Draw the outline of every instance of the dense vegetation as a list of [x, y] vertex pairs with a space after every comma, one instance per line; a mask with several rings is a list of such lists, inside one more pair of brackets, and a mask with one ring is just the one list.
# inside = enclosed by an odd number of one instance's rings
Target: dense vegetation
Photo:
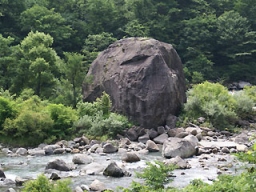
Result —
[[241, 80], [245, 80], [256, 83], [256, 69], [255, 65], [256, 51], [256, 20], [255, 16], [256, 4], [254, 0], [173, 0], [110, 0], [106, 1], [100, 0], [21, 0], [17, 1], [5, 0], [0, 0], [0, 86], [5, 90], [9, 90], [11, 94], [20, 95], [25, 88], [31, 88], [40, 98], [49, 100], [53, 102], [75, 107], [80, 100], [81, 86], [90, 63], [94, 60], [98, 53], [107, 47], [111, 43], [118, 39], [133, 36], [148, 36], [174, 45], [182, 59], [187, 80], [191, 83], [198, 83], [207, 80], [226, 82]]
[[234, 93], [229, 93], [228, 89], [222, 85], [218, 83], [211, 83], [206, 81], [206, 82], [194, 85], [192, 89], [187, 92], [188, 98], [187, 102], [184, 106], [183, 113], [180, 117], [183, 126], [185, 126], [192, 122], [198, 125], [197, 119], [201, 117], [206, 118], [201, 126], [212, 127], [220, 130], [234, 128], [239, 120], [251, 120], [255, 117], [256, 113], [253, 109], [256, 103], [256, 94], [255, 90], [256, 86], [247, 87], [242, 91]]
[[41, 100], [37, 95], [33, 95], [33, 91], [25, 89], [18, 98], [14, 98], [7, 92], [0, 92], [0, 138], [2, 142], [16, 146], [34, 146], [44, 142], [45, 143], [51, 143], [58, 140], [65, 139], [70, 139], [76, 135], [81, 136], [83, 133], [89, 137], [98, 137], [111, 138], [115, 136], [123, 130], [131, 126], [127, 118], [121, 115], [111, 112], [110, 113], [111, 103], [109, 96], [105, 93], [93, 103], [83, 102], [78, 103], [77, 110], [62, 104], [55, 104], [45, 100]]

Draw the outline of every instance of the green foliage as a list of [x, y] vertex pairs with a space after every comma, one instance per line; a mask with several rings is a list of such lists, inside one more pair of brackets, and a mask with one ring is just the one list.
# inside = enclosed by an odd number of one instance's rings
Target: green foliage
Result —
[[43, 98], [49, 98], [52, 92], [53, 87], [56, 83], [56, 79], [55, 74], [57, 77], [58, 69], [58, 64], [60, 60], [55, 51], [51, 47], [53, 42], [53, 38], [49, 35], [41, 32], [30, 32], [27, 37], [23, 40], [17, 48], [16, 58], [17, 60], [17, 67], [15, 72], [15, 76], [13, 79], [13, 85], [10, 89], [14, 92], [19, 93], [26, 88], [30, 88], [34, 90], [35, 94]]
[[15, 116], [11, 118], [6, 119], [3, 125], [3, 129], [1, 132], [1, 136], [5, 142], [8, 142], [9, 144], [20, 145], [33, 146], [38, 144], [44, 141], [47, 137], [47, 133], [53, 126], [53, 121], [49, 115], [44, 109], [45, 103], [40, 100], [37, 96], [34, 96], [29, 99], [21, 103], [13, 103], [17, 105], [17, 111]]
[[84, 74], [88, 69], [84, 65], [84, 60], [85, 56], [81, 54], [78, 53], [64, 52], [65, 57], [65, 61], [61, 64], [59, 68], [63, 75], [60, 81], [58, 81], [55, 91], [54, 96], [50, 99], [53, 101], [71, 106], [75, 109], [77, 104], [80, 99], [80, 95], [79, 95], [82, 91], [82, 89], [81, 91]]
[[53, 135], [57, 137], [57, 139], [62, 139], [67, 138], [71, 136], [73, 132], [73, 124], [78, 118], [77, 114], [75, 110], [69, 107], [67, 107], [61, 104], [49, 104], [46, 109], [49, 113], [51, 118], [54, 122], [53, 127], [50, 131], [49, 129], [49, 136], [51, 136]]
[[217, 83], [204, 82], [200, 84], [196, 85], [190, 90], [188, 92], [188, 101], [184, 107], [185, 116], [192, 119], [196, 119], [200, 117], [204, 117], [216, 128], [221, 129], [225, 128], [231, 124], [237, 119], [237, 115], [235, 112], [236, 106], [236, 102], [234, 98], [229, 94], [227, 89], [223, 86]]
[[22, 13], [20, 17], [22, 28], [22, 30], [28, 32], [32, 31], [34, 32], [38, 31], [43, 32], [47, 34], [49, 34], [57, 41], [58, 41], [69, 38], [71, 34], [71, 30], [70, 26], [67, 25], [66, 20], [62, 17], [60, 13], [58, 13], [54, 12], [54, 9], [50, 9], [50, 10], [43, 6], [36, 4]]
[[253, 113], [253, 109], [254, 103], [253, 101], [245, 91], [241, 91], [239, 92], [234, 94], [233, 97], [236, 101], [236, 106], [237, 104], [235, 111], [239, 118], [245, 119], [250, 117]]
[[133, 181], [130, 187], [125, 189], [123, 188], [120, 189], [124, 192], [155, 192], [170, 191], [174, 192], [176, 190], [172, 189], [168, 190], [164, 189], [164, 184], [168, 183], [166, 182], [171, 182], [170, 177], [171, 173], [175, 168], [175, 166], [171, 165], [165, 165], [163, 162], [157, 161], [153, 163], [149, 162], [147, 162], [147, 167], [140, 173], [136, 173], [136, 176], [144, 180], [144, 184], [143, 184]]
[[36, 180], [32, 180], [25, 183], [24, 188], [23, 187], [21, 191], [24, 192], [72, 192], [72, 190], [69, 185], [70, 185], [70, 180], [60, 180], [55, 183], [50, 182], [47, 178], [47, 177], [43, 175], [39, 175]]
[[13, 56], [13, 47], [10, 45], [14, 42], [14, 38], [13, 38], [9, 36], [6, 38], [3, 37], [1, 33], [0, 36], [0, 78], [0, 87], [1, 87], [6, 90], [10, 88], [12, 82], [10, 77], [14, 74], [13, 73], [15, 63], [15, 59]]
[[105, 135], [109, 137], [114, 137], [119, 133], [120, 133], [126, 128], [131, 126], [131, 124], [125, 116], [114, 113], [111, 113], [110, 110], [112, 106], [111, 102], [110, 97], [107, 93], [103, 92], [102, 96], [99, 98], [97, 98], [95, 102], [91, 103], [86, 102], [82, 103], [82, 102], [78, 103], [78, 107], [77, 110], [80, 117], [80, 119], [74, 123], [77, 130], [80, 134], [86, 134], [91, 136], [98, 137]]
[[85, 56], [85, 62], [87, 68], [88, 66], [88, 69], [90, 65], [97, 57], [99, 52], [100, 52], [107, 48], [109, 45], [117, 40], [113, 35], [112, 33], [102, 32], [102, 33], [91, 35], [87, 35], [89, 36], [85, 39], [82, 51]]
[[250, 100], [251, 98], [256, 106], [256, 93], [255, 95], [256, 91], [256, 86], [246, 86], [243, 91], [244, 91], [246, 95], [250, 97]]
[[170, 177], [169, 179], [170, 174], [175, 168], [175, 166], [171, 165], [167, 165], [162, 162], [157, 161], [154, 163], [147, 162], [147, 166], [143, 171], [142, 173], [137, 173], [137, 177], [145, 180], [145, 185], [150, 187], [151, 189], [155, 190], [164, 188], [164, 184], [165, 184], [168, 182], [170, 182]]
[[3, 125], [6, 119], [11, 119], [15, 117], [17, 113], [17, 109], [15, 107], [15, 103], [11, 100], [7, 98], [0, 96], [0, 130], [4, 129], [3, 128]]
[[96, 99], [96, 101], [92, 103], [86, 102], [80, 102], [77, 107], [78, 113], [80, 117], [86, 115], [92, 116], [96, 114], [97, 112], [101, 111], [104, 116], [109, 116], [112, 105], [110, 98], [110, 96], [105, 92], [104, 91], [101, 97]]
[[217, 180], [212, 183], [214, 184], [209, 184], [205, 183], [200, 180], [196, 180], [192, 181], [190, 185], [179, 191], [186, 192], [206, 192], [204, 191], [210, 192], [214, 192], [218, 191], [222, 192], [226, 191], [235, 192], [242, 192], [246, 191], [250, 192], [254, 192], [256, 187], [255, 183], [256, 175], [256, 170], [254, 169], [251, 171], [245, 172], [239, 175], [234, 176], [230, 175], [220, 175]]

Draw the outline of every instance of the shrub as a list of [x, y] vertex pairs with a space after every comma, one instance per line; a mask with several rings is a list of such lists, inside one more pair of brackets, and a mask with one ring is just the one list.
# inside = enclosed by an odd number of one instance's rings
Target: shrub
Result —
[[[53, 122], [49, 115], [45, 111], [45, 103], [41, 101], [38, 96], [33, 96], [29, 99], [24, 101], [20, 100], [16, 101], [12, 101], [12, 105], [15, 106], [15, 116], [13, 115], [6, 118], [3, 124], [1, 133], [2, 141], [17, 145], [24, 145], [29, 146], [36, 145], [42, 142], [46, 139], [48, 130], [52, 128]], [[5, 111], [9, 107], [5, 106]]]
[[208, 184], [203, 182], [199, 180], [196, 180], [192, 181], [190, 185], [181, 190], [183, 192], [216, 192], [216, 191], [220, 192], [224, 192], [228, 191], [233, 192], [245, 192], [243, 191], [250, 192], [254, 192], [256, 187], [256, 170], [250, 170], [252, 171], [247, 171], [239, 175], [234, 176], [230, 175], [220, 175], [217, 180], [212, 183], [214, 184]]
[[250, 96], [245, 93], [247, 92], [242, 91], [235, 93], [233, 96], [236, 102], [236, 106], [235, 111], [238, 117], [243, 119], [246, 118], [251, 117], [249, 116], [253, 114], [253, 109], [254, 103]]
[[[144, 184], [143, 184], [133, 181], [130, 187], [130, 188], [125, 189], [121, 187], [122, 191], [127, 192], [157, 192], [166, 191], [165, 189], [164, 191], [164, 184], [165, 184], [172, 181], [170, 178], [172, 172], [175, 168], [175, 166], [173, 165], [166, 165], [162, 162], [158, 161], [153, 162], [155, 163], [147, 162], [146, 161], [147, 167], [140, 173], [136, 172], [136, 177], [140, 178], [144, 180]], [[177, 191], [175, 189], [171, 189], [167, 191]]]
[[84, 102], [86, 103], [79, 103], [78, 106], [78, 113], [80, 117], [80, 119], [74, 124], [78, 133], [87, 134], [88, 136], [97, 137], [106, 136], [114, 138], [118, 133], [120, 133], [126, 128], [130, 126], [131, 126], [131, 124], [125, 116], [110, 112], [111, 106], [111, 101], [109, 95], [108, 95], [104, 92], [102, 96], [92, 103]]
[[234, 98], [229, 94], [227, 89], [223, 86], [217, 83], [204, 82], [200, 84], [196, 85], [190, 90], [188, 92], [188, 102], [184, 106], [184, 113], [183, 115], [191, 119], [196, 119], [200, 117], [204, 117], [215, 127], [221, 129], [225, 128], [231, 124], [233, 124], [237, 118], [235, 111], [236, 107], [236, 102]]
[[2, 130], [3, 126], [4, 123], [7, 118], [11, 119], [15, 117], [17, 114], [17, 109], [15, 107], [15, 102], [9, 99], [5, 98], [1, 96], [0, 97], [0, 130]]
[[256, 86], [245, 86], [244, 90], [245, 94], [249, 96], [251, 98], [255, 105], [256, 105], [256, 93], [255, 95], [256, 91]]
[[70, 137], [74, 130], [74, 128], [73, 123], [78, 120], [78, 116], [76, 111], [70, 107], [67, 107], [61, 104], [50, 104], [47, 106], [47, 110], [51, 118], [54, 122], [53, 124], [53, 128], [50, 130], [49, 131], [49, 136], [56, 136], [58, 140], [59, 139], [64, 139]]
[[28, 146], [33, 146], [38, 144], [44, 141], [47, 137], [47, 132], [51, 129], [53, 125], [53, 121], [52, 120], [48, 114], [44, 112], [37, 112], [30, 110], [22, 110], [19, 114], [15, 119], [7, 119], [4, 124], [3, 135], [5, 135], [6, 136], [8, 141], [12, 144], [18, 145], [20, 144]]
[[106, 135], [109, 137], [113, 138], [119, 133], [120, 133], [126, 128], [131, 126], [131, 124], [126, 117], [115, 113], [109, 113], [111, 114], [107, 117], [104, 116], [102, 111], [100, 111], [96, 113], [95, 112], [94, 116], [90, 116], [86, 115], [81, 118], [74, 124], [77, 130], [81, 134], [86, 134], [93, 137], [100, 137]]
[[101, 97], [96, 99], [96, 101], [92, 103], [87, 102], [81, 103], [83, 102], [78, 103], [77, 108], [78, 106], [78, 113], [80, 117], [85, 115], [94, 116], [97, 112], [102, 111], [104, 116], [108, 116], [110, 113], [110, 112], [112, 105], [110, 98], [110, 96], [106, 93], [104, 91]]
[[69, 180], [65, 180], [61, 181], [62, 180], [57, 181], [56, 184], [53, 183], [48, 180], [46, 176], [42, 175], [39, 175], [36, 180], [32, 180], [25, 183], [24, 188], [20, 191], [25, 192], [72, 192], [71, 188], [69, 186], [70, 182]]

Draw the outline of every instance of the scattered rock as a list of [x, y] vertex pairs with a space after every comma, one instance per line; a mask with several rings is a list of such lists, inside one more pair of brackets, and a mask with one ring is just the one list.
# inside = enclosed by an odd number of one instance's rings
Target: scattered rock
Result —
[[51, 180], [58, 180], [62, 178], [56, 173], [52, 173], [50, 177]]
[[162, 126], [158, 126], [157, 129], [158, 134], [160, 135], [164, 133], [165, 133], [165, 128]]
[[242, 144], [238, 144], [236, 147], [237, 151], [240, 152], [244, 152], [248, 151], [248, 147], [247, 146]]
[[1, 180], [2, 178], [6, 178], [4, 171], [0, 168], [0, 176]]
[[118, 167], [118, 165], [114, 162], [112, 162], [104, 169], [103, 174], [103, 175], [107, 176], [116, 177], [123, 177], [125, 174], [124, 170], [122, 168]]
[[102, 182], [96, 179], [97, 180], [95, 180], [89, 185], [89, 189], [92, 191], [97, 191], [101, 192], [105, 190], [106, 190], [105, 184]]
[[53, 153], [54, 154], [62, 154], [66, 152], [67, 151], [63, 148], [58, 148], [54, 150]]
[[136, 162], [140, 161], [140, 159], [137, 155], [136, 153], [132, 152], [128, 152], [124, 154], [123, 154], [121, 158], [123, 160], [121, 161], [130, 162], [128, 163]]
[[158, 132], [154, 129], [149, 129], [148, 132], [149, 138], [153, 140], [155, 138], [158, 136]]
[[175, 157], [170, 159], [164, 160], [164, 163], [168, 165], [171, 164], [172, 164], [176, 166], [178, 167], [176, 168], [183, 169], [187, 169], [192, 167], [188, 164], [189, 163], [180, 157], [178, 156]]
[[32, 149], [28, 149], [28, 154], [32, 156], [44, 156], [45, 154], [45, 150], [39, 148], [36, 148]]
[[76, 186], [74, 190], [74, 192], [83, 192], [84, 191], [80, 186]]
[[80, 173], [82, 175], [95, 175], [99, 174], [103, 171], [105, 167], [101, 164], [94, 162], [91, 163], [81, 168]]
[[72, 162], [75, 164], [88, 164], [92, 162], [93, 160], [94, 159], [90, 156], [86, 154], [75, 154], [73, 157]]
[[222, 153], [230, 153], [230, 151], [227, 147], [223, 147], [221, 150]]
[[150, 152], [158, 152], [159, 151], [159, 147], [158, 146], [154, 141], [150, 140], [149, 139], [146, 143], [146, 149]]
[[196, 154], [196, 149], [193, 143], [192, 144], [189, 140], [178, 138], [169, 138], [169, 140], [166, 140], [163, 145], [162, 154], [164, 157], [168, 158], [172, 158], [178, 156], [179, 156], [182, 158], [187, 158], [192, 156]]
[[125, 134], [126, 137], [131, 141], [137, 141], [138, 137], [138, 135], [134, 127], [133, 127], [129, 129]]
[[150, 141], [150, 138], [148, 134], [144, 134], [146, 135], [141, 136], [138, 138], [138, 142], [144, 143], [145, 144], [149, 139]]
[[160, 135], [153, 139], [153, 141], [157, 144], [163, 144], [165, 141], [166, 139], [167, 141], [168, 137], [167, 133], [164, 133]]
[[185, 132], [181, 132], [176, 135], [176, 137], [181, 138], [183, 138], [189, 135], [189, 133], [184, 131]]
[[27, 179], [22, 178], [18, 176], [15, 178], [15, 182], [17, 186], [22, 186], [24, 182], [28, 181], [27, 180]]
[[114, 153], [118, 151], [118, 148], [116, 147], [111, 143], [106, 143], [103, 147], [103, 152], [106, 153]]
[[69, 167], [64, 161], [60, 159], [55, 159], [57, 160], [54, 160], [48, 163], [46, 167], [46, 169], [53, 169], [61, 171], [71, 171], [70, 165]]
[[28, 150], [24, 148], [19, 148], [18, 150], [17, 148], [16, 154], [23, 156], [27, 155], [28, 154]]
[[60, 148], [61, 148], [61, 146], [56, 144], [54, 145], [47, 145], [42, 149], [45, 151], [45, 155], [50, 155], [54, 154], [54, 150]]

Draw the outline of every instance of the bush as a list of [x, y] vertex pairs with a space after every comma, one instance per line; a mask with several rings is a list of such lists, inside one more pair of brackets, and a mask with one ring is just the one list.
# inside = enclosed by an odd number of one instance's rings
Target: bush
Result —
[[251, 98], [251, 99], [254, 103], [255, 106], [256, 104], [256, 93], [255, 95], [256, 91], [256, 86], [246, 86], [244, 89], [245, 94]]
[[126, 128], [131, 126], [131, 124], [125, 116], [110, 112], [111, 106], [112, 106], [111, 101], [109, 95], [108, 95], [104, 92], [102, 96], [99, 98], [97, 98], [95, 102], [91, 103], [86, 102], [84, 103], [79, 103], [78, 106], [78, 113], [80, 117], [80, 119], [74, 124], [79, 134], [85, 134], [92, 137], [96, 137], [107, 136], [112, 138], [114, 137], [119, 133], [120, 133]]
[[70, 107], [67, 107], [61, 104], [49, 104], [46, 109], [48, 112], [51, 118], [54, 122], [53, 124], [53, 128], [50, 130], [49, 131], [49, 136], [56, 136], [58, 140], [59, 139], [65, 139], [70, 137], [74, 130], [74, 125], [73, 127], [74, 122], [78, 120], [78, 116], [76, 111]]
[[190, 185], [181, 190], [183, 192], [218, 192], [224, 192], [228, 191], [233, 192], [254, 192], [256, 187], [256, 170], [254, 169], [250, 171], [247, 171], [239, 175], [234, 176], [230, 175], [220, 175], [217, 180], [212, 183], [214, 184], [209, 184], [205, 183], [200, 180], [196, 180], [192, 181]]
[[101, 97], [96, 99], [96, 101], [92, 103], [86, 102], [83, 103], [83, 102], [78, 103], [77, 108], [78, 106], [78, 113], [80, 117], [84, 116], [85, 115], [93, 116], [100, 111], [102, 111], [103, 115], [107, 117], [110, 113], [110, 112], [112, 105], [110, 98], [110, 96], [106, 93], [104, 91]]
[[38, 96], [32, 96], [31, 98], [25, 101], [18, 100], [18, 102], [12, 101], [15, 106], [15, 116], [10, 117], [5, 119], [1, 133], [2, 140], [9, 143], [9, 144], [22, 145], [30, 146], [39, 144], [39, 143], [44, 141], [47, 137], [48, 130], [52, 128], [53, 122], [49, 115], [45, 110], [45, 103], [41, 101]]
[[71, 188], [69, 186], [70, 182], [69, 180], [57, 181], [56, 184], [52, 183], [48, 180], [46, 176], [42, 175], [39, 175], [36, 180], [34, 180], [26, 182], [24, 188], [20, 191], [25, 192], [72, 192]]
[[237, 104], [235, 99], [229, 94], [227, 89], [223, 86], [217, 83], [204, 82], [200, 84], [196, 85], [190, 90], [188, 92], [188, 101], [184, 107], [184, 112], [183, 116], [187, 117], [192, 120], [196, 119], [200, 117], [205, 117], [209, 123], [213, 125], [213, 127], [221, 129], [225, 128], [234, 123], [237, 118], [237, 114], [235, 112]]
[[17, 117], [18, 118], [12, 119], [7, 119], [4, 124], [3, 135], [5, 135], [10, 143], [11, 144], [19, 145], [34, 146], [44, 141], [47, 137], [47, 133], [53, 126], [53, 122], [49, 115], [47, 113], [43, 112], [37, 112], [29, 110], [22, 110]]
[[100, 111], [91, 116], [86, 115], [81, 118], [74, 124], [79, 134], [85, 134], [89, 136], [96, 137], [100, 137], [105, 135], [109, 137], [114, 138], [117, 134], [121, 133], [124, 129], [131, 126], [131, 124], [126, 117], [115, 113], [109, 113], [111, 114], [107, 117], [104, 116], [102, 111]]
[[172, 172], [175, 168], [175, 166], [173, 165], [166, 165], [162, 162], [158, 161], [153, 162], [155, 163], [147, 162], [147, 167], [140, 173], [136, 173], [136, 177], [140, 178], [144, 180], [144, 184], [143, 184], [133, 181], [130, 187], [131, 188], [122, 188], [120, 189], [124, 192], [161, 192], [168, 191], [173, 192], [178, 190], [170, 188], [169, 190], [165, 190], [164, 188], [164, 184], [165, 184], [172, 181], [170, 178]]
[[242, 91], [235, 93], [233, 96], [236, 102], [236, 106], [235, 111], [238, 117], [243, 119], [248, 118], [253, 114], [253, 109], [254, 103], [252, 99], [251, 99], [249, 95], [247, 95], [245, 91]]
[[9, 118], [10, 119], [14, 118], [17, 114], [17, 109], [15, 107], [15, 102], [9, 99], [5, 98], [1, 96], [0, 97], [0, 130], [4, 129], [3, 128], [3, 125], [5, 121], [5, 120]]

